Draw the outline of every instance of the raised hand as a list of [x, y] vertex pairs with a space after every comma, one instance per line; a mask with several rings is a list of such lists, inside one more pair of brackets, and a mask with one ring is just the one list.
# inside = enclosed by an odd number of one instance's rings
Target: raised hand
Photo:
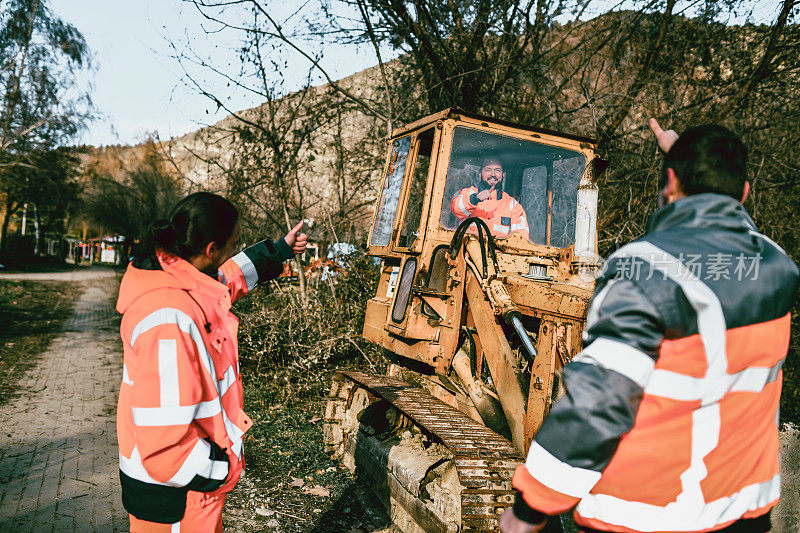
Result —
[[656, 139], [661, 150], [666, 154], [670, 149], [679, 136], [674, 130], [666, 130], [662, 129], [658, 122], [654, 117], [649, 120], [649, 125]]
[[284, 239], [286, 242], [292, 249], [296, 255], [302, 254], [306, 249], [308, 238], [306, 234], [298, 232], [302, 229], [304, 222], [302, 220], [288, 232]]
[[491, 193], [495, 188], [495, 184], [489, 189], [487, 189], [477, 193], [477, 197], [479, 201], [483, 201], [489, 198], [489, 197]]

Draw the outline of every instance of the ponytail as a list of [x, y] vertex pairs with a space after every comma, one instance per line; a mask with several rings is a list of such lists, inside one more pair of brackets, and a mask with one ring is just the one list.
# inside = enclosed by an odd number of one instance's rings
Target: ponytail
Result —
[[158, 219], [151, 224], [140, 245], [136, 255], [136, 259], [143, 260], [154, 256], [156, 251], [161, 251], [175, 255], [187, 260], [191, 257], [203, 252], [209, 243], [214, 242], [223, 247], [233, 233], [238, 217], [238, 211], [229, 201], [218, 195], [206, 192], [198, 192], [185, 197], [174, 206], [167, 219]]

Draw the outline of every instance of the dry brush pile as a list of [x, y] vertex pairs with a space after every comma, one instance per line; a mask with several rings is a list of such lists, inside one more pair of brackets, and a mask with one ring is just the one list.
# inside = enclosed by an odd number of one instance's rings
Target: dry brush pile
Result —
[[378, 269], [370, 257], [361, 256], [353, 259], [351, 268], [344, 269], [335, 277], [308, 287], [309, 304], [304, 306], [291, 286], [283, 287], [274, 282], [270, 284], [268, 290], [261, 289], [251, 297], [238, 301], [234, 309], [240, 318], [240, 361], [245, 379], [267, 387], [266, 391], [272, 400], [284, 402], [306, 398], [319, 397], [325, 395], [330, 372], [337, 367], [357, 367], [375, 370], [382, 368], [385, 363], [380, 348], [364, 340], [361, 335], [367, 300], [375, 294], [378, 280]]

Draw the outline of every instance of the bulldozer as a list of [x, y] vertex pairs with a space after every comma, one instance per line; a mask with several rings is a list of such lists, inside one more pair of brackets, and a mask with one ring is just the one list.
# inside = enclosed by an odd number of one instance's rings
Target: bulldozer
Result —
[[[368, 254], [382, 258], [377, 292], [367, 303], [363, 337], [385, 349], [391, 361], [385, 374], [341, 370], [334, 375], [324, 415], [324, 441], [327, 449], [365, 479], [386, 509], [395, 526], [405, 533], [430, 532], [497, 531], [500, 516], [513, 502], [512, 475], [561, 390], [561, 370], [581, 348], [581, 339], [599, 260], [597, 253], [597, 177], [607, 164], [597, 154], [597, 142], [589, 138], [530, 127], [449, 108], [394, 131], [388, 141], [387, 158], [368, 241]], [[497, 191], [522, 205], [527, 222], [526, 231], [514, 231], [507, 217], [490, 227], [480, 209], [465, 218], [450, 207], [461, 190], [478, 185], [482, 166], [488, 160], [501, 163], [504, 174]]]

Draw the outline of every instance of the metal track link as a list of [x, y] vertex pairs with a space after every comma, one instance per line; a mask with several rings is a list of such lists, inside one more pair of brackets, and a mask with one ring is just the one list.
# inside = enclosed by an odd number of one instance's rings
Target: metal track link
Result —
[[338, 373], [365, 388], [372, 394], [387, 401], [426, 431], [436, 436], [452, 453], [461, 484], [465, 487], [461, 494], [462, 516], [462, 530], [473, 532], [496, 532], [501, 513], [513, 504], [513, 494], [511, 480], [515, 469], [523, 458], [510, 442], [458, 410], [445, 404], [426, 391], [399, 380], [384, 376], [352, 371]]

